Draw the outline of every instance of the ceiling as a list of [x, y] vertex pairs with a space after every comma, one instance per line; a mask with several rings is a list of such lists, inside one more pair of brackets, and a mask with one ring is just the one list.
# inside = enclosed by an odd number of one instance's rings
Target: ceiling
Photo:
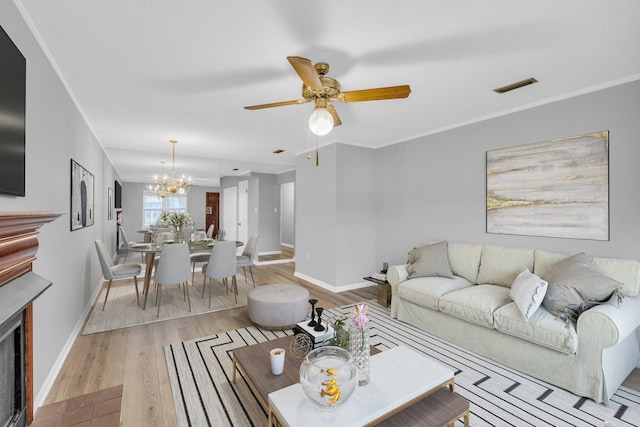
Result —
[[[192, 176], [196, 185], [218, 185], [219, 177], [253, 172], [276, 173], [293, 169], [296, 155], [336, 142], [376, 148], [640, 78], [640, 1], [574, 0], [555, 1], [525, 0], [356, 1], [328, 0], [311, 2], [296, 0], [134, 0], [15, 0], [124, 182], [148, 182], [161, 171], [161, 161], [171, 162], [171, 139], [177, 139], [175, 170]], [[243, 106], [301, 99], [302, 82], [285, 57], [298, 56], [329, 63], [329, 76], [339, 79], [343, 91], [409, 84], [412, 91], [407, 99], [335, 104], [343, 124], [317, 140], [306, 125], [314, 103], [250, 111]], [[493, 89], [534, 76], [540, 82], [499, 96]], [[281, 154], [272, 154], [275, 149], [287, 150]]]

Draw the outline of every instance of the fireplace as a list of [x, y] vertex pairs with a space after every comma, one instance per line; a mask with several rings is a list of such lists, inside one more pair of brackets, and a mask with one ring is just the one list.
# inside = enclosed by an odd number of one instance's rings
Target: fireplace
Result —
[[25, 367], [25, 326], [23, 313], [17, 313], [4, 324], [0, 326], [0, 397], [0, 426], [24, 426], [26, 421], [26, 396]]
[[33, 416], [33, 341], [32, 302], [50, 286], [51, 282], [32, 272], [32, 264], [36, 257], [38, 246], [37, 234], [40, 227], [62, 215], [58, 213], [36, 212], [34, 213], [0, 213], [0, 427], [20, 427], [31, 423]]

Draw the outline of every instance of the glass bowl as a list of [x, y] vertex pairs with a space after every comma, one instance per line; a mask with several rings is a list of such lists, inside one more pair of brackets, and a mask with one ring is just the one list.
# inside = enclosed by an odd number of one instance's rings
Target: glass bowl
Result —
[[316, 407], [326, 410], [333, 410], [343, 405], [353, 393], [357, 384], [357, 372], [355, 363], [350, 352], [340, 347], [332, 346], [326, 346], [317, 348], [308, 353], [300, 368], [300, 383], [307, 397]]

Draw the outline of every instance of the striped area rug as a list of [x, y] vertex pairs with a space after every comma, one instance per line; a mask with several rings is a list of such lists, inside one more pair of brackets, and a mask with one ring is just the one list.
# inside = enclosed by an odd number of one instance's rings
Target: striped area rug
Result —
[[[640, 393], [620, 386], [608, 407], [575, 395], [539, 380], [522, 374], [435, 337], [414, 327], [390, 318], [389, 311], [372, 300], [367, 302], [371, 308], [371, 344], [383, 351], [401, 344], [416, 350], [455, 370], [456, 392], [470, 401], [471, 426], [603, 426], [605, 421], [611, 421], [614, 426], [640, 426]], [[252, 326], [217, 335], [166, 346], [165, 353], [179, 426], [267, 426], [267, 416], [244, 380], [240, 375], [235, 385], [231, 383], [233, 349], [290, 335], [293, 331], [267, 331]], [[351, 306], [325, 310], [326, 318], [348, 314]]]

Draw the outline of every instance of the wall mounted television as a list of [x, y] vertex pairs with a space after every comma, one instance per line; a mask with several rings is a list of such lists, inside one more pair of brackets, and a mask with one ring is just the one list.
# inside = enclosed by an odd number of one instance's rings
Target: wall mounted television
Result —
[[25, 119], [26, 111], [25, 107], [26, 85], [26, 60], [5, 31], [0, 26], [0, 142], [0, 193], [24, 197], [25, 193]]
[[116, 180], [114, 184], [115, 189], [114, 206], [115, 209], [121, 209], [122, 207], [122, 188], [119, 182]]

